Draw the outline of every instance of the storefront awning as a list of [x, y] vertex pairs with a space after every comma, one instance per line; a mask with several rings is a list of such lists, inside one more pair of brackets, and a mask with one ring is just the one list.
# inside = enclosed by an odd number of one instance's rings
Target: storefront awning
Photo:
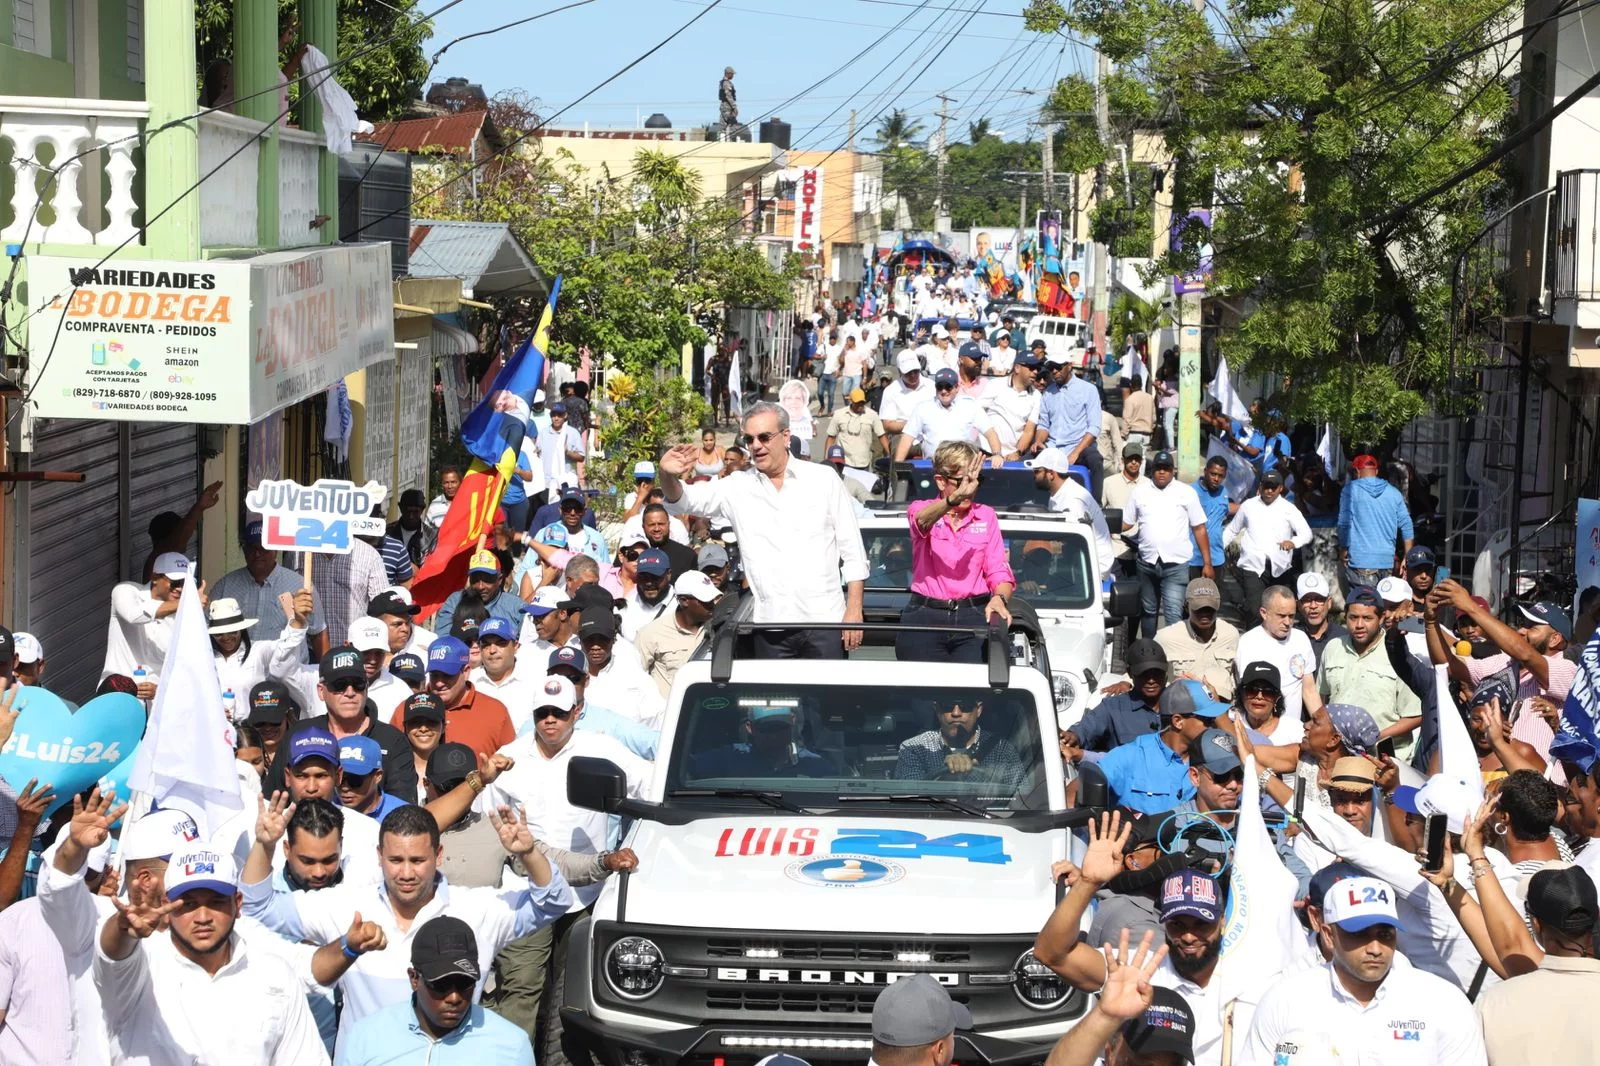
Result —
[[432, 329], [432, 352], [435, 357], [463, 355], [479, 352], [480, 346], [477, 337], [467, 331], [434, 317]]
[[54, 303], [29, 323], [28, 389], [36, 417], [247, 425], [320, 392], [353, 373], [394, 357], [393, 298], [389, 244], [377, 242], [278, 252], [237, 260], [185, 261], [125, 261], [101, 266], [96, 260], [33, 255], [26, 260], [31, 293], [59, 293]]

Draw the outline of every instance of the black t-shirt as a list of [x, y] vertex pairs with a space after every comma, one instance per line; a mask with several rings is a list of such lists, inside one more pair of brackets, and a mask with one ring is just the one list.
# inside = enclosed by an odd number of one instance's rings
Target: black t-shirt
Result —
[[[376, 741], [382, 750], [384, 775], [382, 790], [402, 798], [417, 796], [418, 783], [413, 752], [404, 734], [398, 729], [377, 719], [375, 706], [367, 700], [367, 725], [362, 734]], [[301, 720], [286, 728], [264, 781], [263, 794], [270, 797], [274, 791], [285, 789], [285, 765], [290, 737], [310, 728], [329, 729], [328, 715], [324, 714]]]
[[1312, 645], [1318, 661], [1320, 665], [1323, 650], [1326, 644], [1348, 635], [1348, 629], [1336, 623], [1328, 622], [1325, 632], [1320, 638], [1312, 634], [1304, 621], [1296, 622], [1295, 628], [1306, 634]]
[[698, 555], [694, 550], [669, 538], [663, 542], [650, 545], [666, 554], [672, 569], [671, 573], [674, 580], [684, 573], [698, 569]]
[[587, 432], [590, 427], [590, 413], [589, 406], [587, 401], [574, 395], [567, 397], [562, 400], [567, 416], [567, 421], [581, 432]]

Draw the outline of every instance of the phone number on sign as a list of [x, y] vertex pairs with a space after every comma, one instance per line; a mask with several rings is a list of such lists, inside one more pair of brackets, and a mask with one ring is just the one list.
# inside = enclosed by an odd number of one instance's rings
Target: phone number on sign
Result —
[[135, 389], [81, 388], [75, 388], [71, 390], [73, 396], [79, 398], [120, 398], [137, 399], [143, 395], [141, 390]]
[[216, 393], [192, 392], [180, 391], [176, 392], [162, 391], [154, 391], [150, 393], [150, 398], [156, 400], [216, 401], [217, 397]]

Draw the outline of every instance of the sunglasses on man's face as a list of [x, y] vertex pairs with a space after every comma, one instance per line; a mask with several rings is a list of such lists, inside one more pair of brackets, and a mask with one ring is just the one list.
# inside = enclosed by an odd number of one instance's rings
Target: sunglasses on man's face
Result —
[[586, 509], [584, 504], [573, 502], [575, 503], [560, 504], [559, 511], [563, 513], [580, 513]]
[[341, 694], [351, 689], [360, 692], [366, 692], [368, 682], [364, 679], [346, 679], [327, 683], [326, 686], [332, 693]]
[[1224, 786], [1243, 783], [1244, 774], [1242, 768], [1237, 768], [1222, 774], [1217, 774], [1208, 770], [1207, 773], [1216, 784]]
[[471, 995], [476, 986], [476, 982], [464, 975], [454, 975], [435, 981], [422, 981], [434, 998], [443, 999], [456, 992], [466, 995]]
[[570, 710], [563, 710], [553, 707], [541, 707], [534, 710], [534, 716], [535, 720], [542, 720], [546, 718], [554, 718], [564, 721], [570, 718], [573, 712]]
[[954, 385], [946, 384], [941, 384], [936, 386], [936, 391], [940, 393], [954, 391], [955, 387]]
[[787, 432], [787, 430], [777, 430], [760, 433], [755, 435], [745, 434], [741, 435], [740, 439], [744, 445], [748, 446], [758, 442], [764, 446], [780, 435]]

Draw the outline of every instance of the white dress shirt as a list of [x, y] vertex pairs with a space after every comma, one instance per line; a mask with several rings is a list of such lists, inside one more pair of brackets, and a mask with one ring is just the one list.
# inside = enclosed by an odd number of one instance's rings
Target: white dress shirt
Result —
[[157, 681], [165, 659], [173, 627], [174, 613], [157, 619], [156, 614], [163, 602], [152, 597], [148, 584], [129, 581], [114, 585], [111, 596], [111, 609], [105, 658], [100, 681], [113, 674], [132, 676], [136, 667], [143, 666], [149, 673], [151, 682]]
[[1305, 1063], [1337, 1061], [1352, 1066], [1484, 1066], [1487, 1060], [1479, 1019], [1464, 994], [1445, 980], [1407, 964], [1399, 954], [1370, 1004], [1362, 1005], [1341, 985], [1332, 963], [1285, 976], [1273, 985], [1256, 1008], [1241, 1059], [1243, 1066], [1301, 1066]]
[[[553, 756], [546, 756], [532, 731], [502, 748], [500, 753], [512, 758], [515, 766], [499, 775], [489, 789], [499, 793], [495, 802], [526, 810], [532, 836], [552, 846], [587, 855], [597, 855], [609, 849], [609, 815], [573, 806], [568, 799], [567, 786], [568, 766], [575, 755], [610, 760], [626, 774], [629, 796], [641, 798], [652, 774], [652, 764], [638, 757], [618, 741], [602, 733], [575, 729], [562, 749]], [[589, 906], [598, 896], [603, 884], [599, 883], [574, 888], [577, 899], [573, 910]]]
[[1284, 703], [1283, 721], [1299, 722], [1303, 705], [1302, 677], [1309, 672], [1315, 672], [1317, 665], [1315, 650], [1306, 632], [1293, 627], [1286, 638], [1280, 641], [1272, 637], [1263, 626], [1257, 625], [1240, 635], [1235, 660], [1235, 671], [1238, 676], [1253, 662], [1269, 662], [1279, 671], [1281, 693]]
[[369, 684], [367, 695], [377, 710], [380, 721], [387, 722], [403, 702], [414, 693], [407, 682], [390, 674], [385, 666], [378, 678]]
[[[435, 893], [402, 931], [390, 904], [385, 884], [342, 884], [317, 891], [276, 892], [271, 879], [242, 886], [246, 912], [282, 936], [319, 943], [335, 942], [347, 932], [355, 913], [380, 926], [387, 937], [387, 949], [360, 956], [340, 980], [344, 1000], [339, 1032], [341, 1040], [360, 1019], [412, 995], [408, 978], [412, 937], [429, 919], [442, 914], [461, 919], [476, 932], [480, 971], [485, 979], [491, 973], [494, 956], [508, 943], [549, 923], [569, 910], [575, 896], [558, 870], [552, 868], [551, 880], [544, 888], [509, 873], [498, 888], [452, 888], [442, 875], [436, 875]], [[473, 996], [475, 1003], [481, 994], [483, 982], [481, 978]]]
[[[514, 728], [519, 731], [532, 719], [533, 702], [538, 692], [534, 679], [529, 676], [529, 667], [525, 667], [520, 645], [514, 668], [499, 682], [492, 680], [482, 666], [471, 668], [469, 679], [479, 691], [500, 700], [505, 706]], [[542, 669], [537, 675], [539, 683], [543, 681], [545, 674]]]
[[249, 714], [249, 695], [255, 685], [267, 679], [269, 662], [276, 649], [275, 641], [253, 641], [246, 656], [243, 642], [230, 657], [213, 651], [220, 692], [232, 691], [234, 698], [230, 711], [234, 722], [242, 722]]
[[237, 931], [232, 935], [231, 960], [213, 976], [181, 955], [173, 945], [169, 933], [157, 933], [140, 941], [125, 960], [112, 960], [95, 945], [94, 971], [118, 1063], [157, 1066], [178, 1062], [207, 1066], [297, 1066], [330, 1062], [306, 1001], [301, 978], [284, 958], [261, 943], [249, 944]]
[[909, 421], [912, 414], [922, 403], [935, 399], [936, 393], [930, 377], [923, 374], [916, 389], [905, 388], [903, 378], [892, 382], [883, 389], [878, 412], [881, 419], [885, 421]]
[[936, 398], [918, 405], [907, 423], [904, 432], [920, 442], [924, 456], [931, 457], [938, 446], [948, 440], [976, 444], [983, 440], [991, 424], [979, 402], [968, 397], [956, 396], [948, 407]]
[[1020, 392], [1004, 382], [1000, 387], [990, 390], [986, 398], [986, 406], [990, 426], [995, 432], [1003, 451], [1008, 452], [1016, 448], [1023, 430], [1030, 423], [1037, 424], [1042, 398], [1041, 392], [1031, 388]]
[[1115, 551], [1103, 510], [1088, 491], [1075, 478], [1067, 477], [1048, 503], [1050, 512], [1071, 514], [1081, 519], [1087, 519], [1093, 528], [1096, 551], [1101, 572], [1107, 573], [1115, 560]]
[[[1195, 1066], [1220, 1066], [1222, 1059], [1223, 1015], [1222, 991], [1219, 983], [1214, 980], [1203, 987], [1177, 973], [1168, 960], [1164, 959], [1151, 978], [1152, 985], [1171, 989], [1181, 995], [1194, 1016], [1193, 1049]], [[1234, 1027], [1234, 1047], [1242, 1047], [1244, 1030], [1239, 1023], [1238, 1011], [1247, 1008], [1242, 1002], [1236, 1007]]]
[[1310, 529], [1299, 509], [1281, 495], [1271, 505], [1266, 503], [1258, 496], [1245, 500], [1223, 531], [1224, 545], [1240, 540], [1239, 567], [1254, 573], [1261, 574], [1276, 577], [1286, 572], [1292, 563], [1293, 548], [1286, 550], [1281, 547], [1282, 542], [1291, 541], [1296, 549], [1309, 543], [1312, 537]]
[[665, 711], [665, 700], [651, 677], [643, 668], [636, 645], [620, 638], [613, 645], [610, 660], [599, 673], [589, 675], [584, 700], [616, 711], [651, 729], [660, 731]]
[[1193, 486], [1173, 478], [1163, 490], [1150, 481], [1136, 486], [1130, 495], [1123, 513], [1123, 524], [1138, 526], [1139, 559], [1148, 564], [1187, 564], [1194, 554], [1194, 544], [1191, 538], [1191, 528], [1206, 525], [1206, 517]]
[[[766, 475], [754, 470], [741, 471], [727, 477], [683, 486], [681, 498], [668, 508], [678, 513], [695, 513], [721, 518], [735, 530], [750, 588], [755, 598], [755, 622], [841, 622], [846, 604], [842, 584], [866, 580], [869, 568], [852, 502], [836, 471], [823, 465], [789, 459], [780, 491]], [[591, 699], [618, 710], [625, 706], [591, 691]]]

